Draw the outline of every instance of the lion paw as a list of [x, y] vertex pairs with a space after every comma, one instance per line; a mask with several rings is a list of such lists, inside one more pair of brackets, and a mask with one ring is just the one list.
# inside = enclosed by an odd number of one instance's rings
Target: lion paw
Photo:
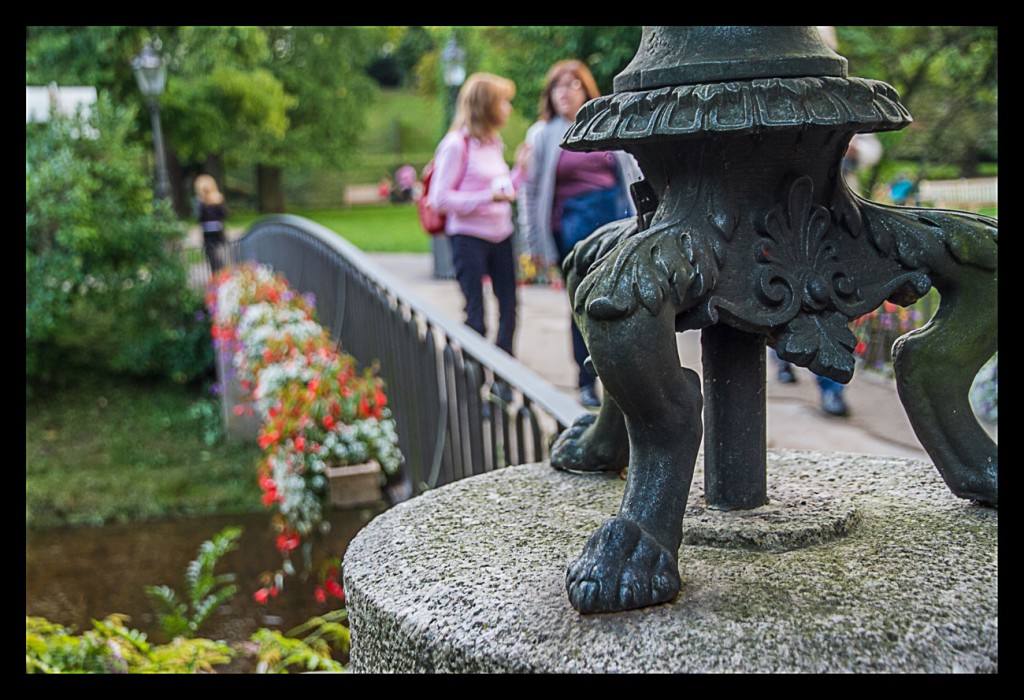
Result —
[[605, 523], [592, 534], [584, 548], [583, 554], [568, 567], [566, 585], [569, 599], [574, 608], [581, 613], [615, 612], [648, 606], [669, 601], [677, 595], [681, 586], [676, 553], [666, 549], [636, 523], [620, 518], [613, 518]]
[[594, 424], [597, 419], [597, 414], [588, 413], [581, 416], [574, 421], [573, 425], [561, 433], [553, 443], [550, 450], [550, 465], [558, 470], [577, 472], [620, 471], [628, 465], [628, 441], [625, 447], [602, 441], [594, 428]]

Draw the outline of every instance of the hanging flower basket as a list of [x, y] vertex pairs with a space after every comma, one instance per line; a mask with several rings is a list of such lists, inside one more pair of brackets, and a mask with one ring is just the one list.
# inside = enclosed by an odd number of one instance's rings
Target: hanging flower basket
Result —
[[396, 475], [403, 461], [395, 425], [376, 366], [359, 370], [355, 358], [343, 351], [315, 318], [313, 298], [293, 291], [284, 277], [263, 264], [247, 263], [226, 268], [214, 278], [206, 300], [213, 318], [212, 335], [221, 359], [221, 377], [235, 381], [224, 387], [233, 417], [256, 417], [255, 439], [263, 454], [256, 467], [263, 504], [275, 509], [276, 545], [282, 556], [282, 568], [264, 576], [264, 587], [254, 594], [261, 603], [280, 593], [286, 576], [319, 571], [322, 583], [317, 594], [341, 596], [339, 557], [326, 550], [325, 537], [331, 527], [325, 511], [381, 502], [385, 475]]
[[382, 500], [381, 483], [382, 470], [380, 465], [375, 459], [362, 464], [328, 467], [325, 472], [327, 479], [331, 505], [337, 508], [350, 508], [372, 504]]

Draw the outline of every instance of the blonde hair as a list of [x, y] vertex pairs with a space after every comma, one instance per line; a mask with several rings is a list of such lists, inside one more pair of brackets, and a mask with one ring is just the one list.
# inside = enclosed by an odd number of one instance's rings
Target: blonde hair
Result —
[[215, 179], [211, 176], [207, 174], [201, 174], [195, 178], [194, 185], [195, 192], [200, 201], [207, 204], [219, 204], [224, 201], [224, 197], [219, 189]]
[[555, 85], [562, 76], [569, 75], [580, 80], [586, 96], [587, 101], [597, 98], [601, 95], [593, 75], [587, 66], [579, 60], [573, 59], [566, 59], [554, 63], [549, 69], [545, 79], [545, 86], [540, 98], [538, 113], [541, 121], [549, 121], [558, 115], [552, 100], [552, 95]]
[[466, 128], [470, 135], [480, 139], [491, 138], [500, 126], [500, 110], [502, 101], [513, 99], [516, 90], [514, 82], [506, 78], [490, 73], [473, 73], [465, 82], [458, 95], [455, 114], [450, 131]]

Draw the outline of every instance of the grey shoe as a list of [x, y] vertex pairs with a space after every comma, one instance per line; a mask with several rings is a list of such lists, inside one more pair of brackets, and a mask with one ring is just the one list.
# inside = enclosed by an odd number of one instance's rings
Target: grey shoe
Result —
[[595, 386], [593, 385], [583, 387], [579, 389], [579, 402], [584, 406], [590, 408], [598, 408], [601, 406], [601, 402], [596, 393]]
[[822, 394], [822, 408], [826, 414], [843, 417], [848, 415], [849, 411], [841, 392], [833, 391], [827, 391]]

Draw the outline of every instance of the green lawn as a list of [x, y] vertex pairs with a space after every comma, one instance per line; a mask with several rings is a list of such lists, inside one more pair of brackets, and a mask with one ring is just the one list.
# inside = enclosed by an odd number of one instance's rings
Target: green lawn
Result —
[[[430, 239], [420, 226], [415, 207], [411, 205], [382, 204], [378, 205], [361, 205], [338, 209], [307, 209], [297, 208], [287, 213], [309, 219], [336, 232], [364, 252], [430, 252]], [[246, 228], [261, 217], [255, 214], [246, 214], [232, 217], [229, 225]]]
[[[444, 120], [443, 103], [435, 96], [424, 96], [411, 89], [383, 89], [375, 103], [372, 112], [367, 118], [367, 127], [358, 155], [346, 171], [349, 181], [360, 183], [376, 182], [380, 172], [397, 163], [411, 163], [419, 169], [432, 157], [435, 147], [448, 128]], [[513, 111], [508, 122], [501, 130], [501, 136], [507, 148], [506, 159], [511, 162], [516, 148], [524, 140], [526, 131], [537, 115]]]
[[230, 443], [214, 439], [220, 430], [219, 403], [201, 386], [182, 386], [164, 381], [133, 381], [124, 377], [80, 376], [74, 385], [38, 394], [26, 403], [26, 527], [33, 529], [63, 526], [94, 525], [200, 515], [263, 511], [254, 468], [261, 452], [255, 444]]

